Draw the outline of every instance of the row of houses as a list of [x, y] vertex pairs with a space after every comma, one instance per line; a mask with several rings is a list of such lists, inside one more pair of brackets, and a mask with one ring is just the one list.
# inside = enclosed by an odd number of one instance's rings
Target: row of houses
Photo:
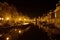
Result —
[[48, 20], [49, 23], [54, 23], [59, 29], [60, 27], [60, 2], [56, 5], [56, 9], [52, 11], [50, 11], [47, 15], [47, 16], [43, 17]]

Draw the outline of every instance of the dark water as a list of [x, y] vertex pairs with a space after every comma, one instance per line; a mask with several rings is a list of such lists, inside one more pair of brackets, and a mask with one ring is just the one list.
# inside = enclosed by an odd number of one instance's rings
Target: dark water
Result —
[[[27, 25], [23, 25], [20, 27], [15, 27], [17, 26], [13, 27], [4, 28], [0, 28], [0, 32], [1, 34], [4, 33], [4, 34], [1, 38], [0, 36], [0, 40], [7, 40], [5, 38], [6, 36], [5, 35], [9, 32], [10, 36], [11, 35], [12, 39], [10, 40], [51, 40], [50, 37], [50, 35], [49, 37], [47, 32], [45, 32], [41, 27], [39, 30], [38, 26], [31, 24]], [[21, 35], [16, 33], [10, 32], [9, 31], [13, 29], [15, 28], [19, 29], [17, 28], [21, 29], [22, 28], [23, 29], [27, 27], [29, 27], [30, 25], [30, 29], [26, 32], [25, 31], [21, 37]], [[60, 38], [60, 34], [52, 34], [51, 38], [52, 36], [52, 39], [56, 40], [54, 39], [58, 40]], [[13, 34], [11, 34], [11, 33], [12, 33]]]

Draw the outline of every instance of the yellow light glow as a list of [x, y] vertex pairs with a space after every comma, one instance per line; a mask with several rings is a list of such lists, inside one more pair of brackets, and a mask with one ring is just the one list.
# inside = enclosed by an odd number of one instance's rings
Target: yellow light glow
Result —
[[9, 18], [6, 18], [6, 20], [9, 20]]
[[25, 18], [24, 20], [26, 20]]
[[0, 34], [0, 38], [2, 35], [3, 34]]
[[0, 18], [3, 20], [4, 20], [4, 18]]
[[6, 40], [9, 40], [9, 37], [7, 37]]
[[19, 18], [19, 21], [21, 21], [21, 18]]
[[23, 31], [19, 30], [19, 34], [20, 33]]
[[26, 25], [30, 23], [28, 23], [23, 23], [23, 25]]
[[56, 17], [56, 12], [55, 14], [55, 19]]

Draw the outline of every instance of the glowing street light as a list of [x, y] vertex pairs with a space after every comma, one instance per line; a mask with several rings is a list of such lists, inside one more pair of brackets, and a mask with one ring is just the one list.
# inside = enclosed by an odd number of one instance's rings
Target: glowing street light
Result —
[[1, 18], [1, 20], [4, 20], [4, 18]]
[[26, 21], [26, 19], [23, 20]]
[[19, 21], [21, 21], [21, 18], [19, 18]]
[[9, 40], [9, 37], [7, 37], [6, 40]]
[[4, 20], [4, 18], [0, 18], [0, 20]]
[[9, 18], [6, 18], [6, 20], [9, 20]]

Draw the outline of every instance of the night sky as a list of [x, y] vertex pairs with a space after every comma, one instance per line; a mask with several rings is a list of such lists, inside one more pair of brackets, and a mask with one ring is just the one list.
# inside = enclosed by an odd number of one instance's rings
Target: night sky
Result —
[[51, 10], [54, 10], [57, 2], [59, 1], [55, 0], [41, 0], [37, 1], [39, 0], [34, 1], [32, 0], [33, 1], [25, 0], [1, 0], [1, 2], [6, 2], [10, 4], [12, 4], [16, 7], [18, 11], [20, 11], [24, 14], [26, 14], [31, 17], [40, 16], [44, 14], [42, 13], [46, 13]]

